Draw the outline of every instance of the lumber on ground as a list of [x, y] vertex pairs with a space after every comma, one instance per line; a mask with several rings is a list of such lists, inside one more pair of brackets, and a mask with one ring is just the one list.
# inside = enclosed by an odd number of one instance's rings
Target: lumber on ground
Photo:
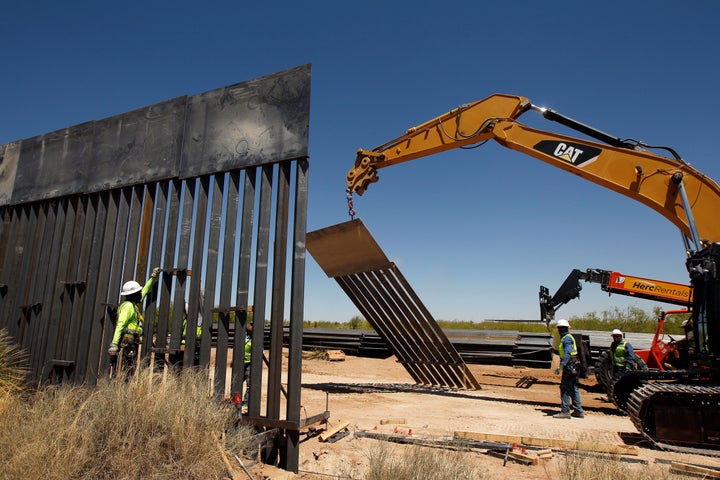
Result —
[[324, 433], [319, 435], [319, 439], [321, 442], [325, 442], [331, 437], [348, 426], [350, 422], [342, 422], [337, 426], [331, 429], [330, 429]]
[[689, 474], [701, 476], [708, 479], [720, 479], [720, 470], [711, 467], [707, 467], [675, 461], [671, 461], [670, 472], [673, 473]]
[[565, 449], [628, 455], [638, 455], [638, 447], [619, 444], [610, 444], [591, 441], [577, 440], [552, 439], [524, 436], [498, 434], [475, 432], [459, 432], [455, 431], [453, 437], [464, 439], [493, 441], [520, 444], [530, 446], [534, 446], [551, 448], [553, 447]]

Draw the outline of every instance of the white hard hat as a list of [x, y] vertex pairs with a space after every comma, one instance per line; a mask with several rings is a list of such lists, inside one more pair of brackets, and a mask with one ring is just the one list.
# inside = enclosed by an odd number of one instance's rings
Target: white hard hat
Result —
[[143, 287], [137, 282], [132, 280], [123, 284], [121, 292], [121, 296], [126, 296], [141, 291]]
[[612, 336], [619, 335], [623, 335], [622, 331], [618, 329], [614, 329], [611, 333]]
[[567, 320], [565, 319], [561, 319], [557, 321], [556, 327], [564, 327], [569, 328], [570, 326]]

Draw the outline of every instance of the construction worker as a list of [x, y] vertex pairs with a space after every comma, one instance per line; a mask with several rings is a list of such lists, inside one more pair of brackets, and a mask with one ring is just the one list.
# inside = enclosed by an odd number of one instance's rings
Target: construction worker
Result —
[[[570, 419], [571, 417], [584, 418], [584, 411], [582, 406], [579, 388], [580, 363], [577, 346], [574, 338], [569, 332], [570, 325], [568, 321], [564, 319], [559, 319], [556, 326], [560, 337], [560, 342], [558, 348], [558, 352], [560, 359], [560, 364], [555, 371], [556, 375], [562, 373], [560, 386], [561, 398], [561, 412], [554, 415], [554, 418], [563, 419]], [[571, 414], [571, 407], [573, 411]]]
[[250, 387], [250, 378], [252, 343], [253, 321], [249, 320], [246, 326], [246, 330], [244, 346], [244, 361], [243, 380], [245, 383], [245, 389], [241, 406], [241, 413], [247, 413]]
[[610, 349], [610, 353], [612, 361], [614, 377], [620, 376], [623, 373], [631, 369], [632, 365], [637, 363], [635, 354], [632, 345], [625, 340], [623, 332], [618, 329], [614, 329], [611, 334], [613, 340]]
[[143, 330], [143, 322], [142, 301], [152, 288], [156, 281], [161, 269], [157, 266], [152, 272], [150, 277], [144, 286], [133, 280], [124, 283], [120, 294], [122, 299], [117, 311], [117, 320], [114, 335], [108, 350], [114, 375], [117, 371], [117, 360], [118, 354], [121, 350], [124, 358], [122, 363], [133, 369], [137, 354], [137, 349], [141, 339]]

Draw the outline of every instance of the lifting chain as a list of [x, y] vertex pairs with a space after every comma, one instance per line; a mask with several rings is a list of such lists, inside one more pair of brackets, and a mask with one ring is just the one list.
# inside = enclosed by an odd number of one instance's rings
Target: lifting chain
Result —
[[346, 195], [348, 208], [348, 213], [352, 221], [354, 219], [356, 213], [354, 209], [352, 197], [352, 192], [349, 187], [346, 191]]

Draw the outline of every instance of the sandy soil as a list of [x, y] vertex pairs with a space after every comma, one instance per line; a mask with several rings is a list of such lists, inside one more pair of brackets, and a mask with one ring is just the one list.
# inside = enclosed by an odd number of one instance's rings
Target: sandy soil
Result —
[[[329, 409], [330, 415], [329, 430], [348, 421], [349, 435], [333, 443], [320, 441], [319, 436], [303, 435], [300, 450], [299, 473], [295, 474], [261, 465], [254, 465], [254, 478], [311, 480], [333, 478], [361, 478], [359, 473], [367, 465], [369, 452], [383, 443], [399, 454], [406, 446], [381, 440], [357, 437], [356, 432], [369, 432], [435, 439], [452, 437], [455, 432], [475, 432], [570, 440], [585, 440], [616, 445], [636, 445], [638, 454], [630, 457], [645, 460], [651, 465], [673, 460], [720, 467], [720, 459], [661, 451], [652, 448], [638, 439], [636, 429], [627, 417], [619, 413], [598, 389], [593, 378], [581, 380], [581, 393], [586, 415], [584, 419], [559, 420], [551, 416], [559, 411], [559, 378], [553, 371], [519, 367], [471, 365], [470, 369], [483, 387], [479, 391], [433, 389], [416, 386], [407, 372], [394, 358], [374, 359], [346, 356], [344, 361], [330, 361], [319, 359], [305, 359], [303, 363], [302, 390], [303, 415], [311, 416]], [[522, 477], [526, 480], [557, 478], [558, 467], [563, 465], [562, 455], [527, 466], [486, 455], [480, 449], [467, 454], [494, 479]], [[516, 386], [518, 382], [530, 378], [533, 384], [526, 388]], [[383, 420], [404, 420], [404, 423], [384, 423]]]

